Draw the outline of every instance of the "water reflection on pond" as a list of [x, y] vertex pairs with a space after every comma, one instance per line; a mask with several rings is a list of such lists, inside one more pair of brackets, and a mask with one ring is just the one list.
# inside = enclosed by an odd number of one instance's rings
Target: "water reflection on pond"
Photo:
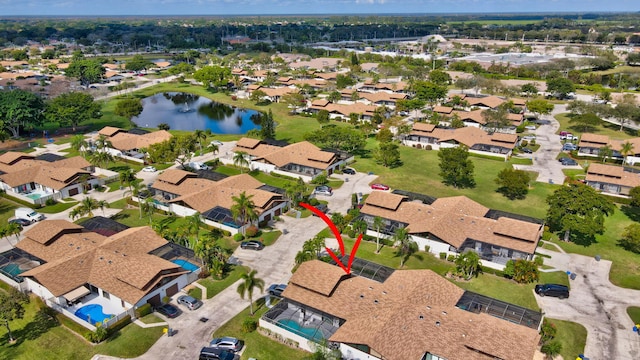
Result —
[[209, 129], [214, 133], [227, 134], [243, 134], [252, 129], [260, 129], [258, 111], [238, 108], [215, 102], [198, 95], [187, 93], [168, 92], [158, 94], [142, 99], [143, 111], [139, 116], [132, 119], [139, 127], [157, 128], [159, 124], [164, 123], [168, 124], [172, 130], [185, 130], [192, 131], [198, 129], [204, 130]]

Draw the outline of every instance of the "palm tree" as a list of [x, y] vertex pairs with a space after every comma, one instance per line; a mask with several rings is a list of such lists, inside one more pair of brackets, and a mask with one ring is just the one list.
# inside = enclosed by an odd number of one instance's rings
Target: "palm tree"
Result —
[[242, 225], [242, 232], [244, 235], [244, 226], [248, 222], [257, 219], [258, 215], [255, 209], [255, 205], [252, 199], [253, 195], [246, 196], [246, 192], [243, 191], [239, 196], [233, 196], [232, 199], [234, 203], [231, 207], [231, 212], [234, 218], [239, 220]]
[[218, 153], [219, 149], [219, 146], [214, 143], [210, 143], [207, 147], [207, 150], [212, 153], [214, 154]]
[[82, 217], [82, 211], [79, 206], [75, 208], [71, 209], [68, 216], [73, 220], [74, 220], [78, 217]]
[[11, 234], [16, 236], [16, 241], [20, 240], [20, 234], [23, 229], [23, 227], [19, 224], [15, 222], [10, 222], [6, 228], [6, 234], [7, 238], [9, 238]]
[[140, 219], [142, 219], [142, 214], [143, 216], [142, 210], [141, 201], [139, 197], [141, 192], [145, 188], [143, 184], [141, 183], [132, 182], [131, 184], [130, 182], [130, 190], [128, 190], [124, 191], [123, 196], [124, 197], [130, 192], [132, 196], [138, 198], [139, 207], [140, 213]]
[[101, 200], [97, 202], [97, 207], [100, 208], [103, 213], [103, 217], [105, 214], [104, 209], [106, 208], [110, 208], [110, 204], [105, 200]]
[[81, 211], [81, 216], [88, 215], [92, 218], [94, 216], [93, 211], [94, 210], [99, 208], [98, 201], [95, 199], [91, 197], [85, 197], [77, 208]]
[[131, 191], [131, 183], [135, 181], [136, 178], [134, 174], [132, 169], [127, 169], [119, 172], [119, 176], [120, 182], [123, 185], [127, 185]]
[[365, 233], [367, 229], [367, 224], [364, 220], [360, 219], [358, 219], [352, 222], [352, 228], [355, 232], [357, 234]]
[[155, 221], [152, 223], [152, 227], [157, 234], [164, 238], [167, 238], [168, 234], [168, 232], [170, 229], [167, 221], [164, 221], [165, 219], [161, 220]]
[[476, 275], [482, 271], [479, 255], [474, 251], [468, 251], [458, 256], [455, 260], [456, 268], [456, 272], [462, 275], [466, 280], [470, 280], [474, 275]]
[[114, 160], [113, 156], [109, 153], [105, 151], [101, 151], [99, 151], [101, 150], [95, 151], [90, 155], [89, 159], [89, 162], [96, 166], [105, 168], [103, 167], [107, 166], [109, 162], [114, 161]]
[[403, 267], [405, 261], [411, 254], [417, 250], [417, 244], [411, 238], [406, 227], [401, 227], [396, 230], [393, 239], [394, 243], [397, 247], [397, 253], [401, 258], [401, 262], [400, 267]]
[[264, 291], [264, 280], [255, 277], [257, 273], [256, 269], [249, 272], [245, 273], [241, 275], [241, 280], [244, 281], [238, 285], [237, 291], [240, 295], [243, 300], [247, 293], [250, 303], [250, 314], [252, 315], [254, 314], [252, 301], [253, 293], [254, 288], [259, 288], [261, 292]]
[[376, 253], [380, 253], [380, 241], [379, 243], [380, 237], [380, 231], [384, 224], [384, 222], [382, 218], [378, 216], [375, 216], [373, 220], [373, 226], [376, 231]]
[[628, 141], [626, 141], [626, 142], [622, 144], [620, 152], [623, 156], [624, 157], [623, 162], [623, 164], [627, 162], [627, 156], [633, 152], [634, 145]]
[[599, 149], [598, 154], [601, 159], [602, 163], [606, 163], [607, 159], [612, 156], [613, 152], [612, 148], [610, 145], [606, 145]]
[[247, 159], [248, 153], [247, 153], [243, 151], [238, 151], [240, 152], [236, 152], [233, 158], [234, 165], [240, 167], [241, 171], [242, 172], [243, 167], [249, 167], [250, 161]]
[[78, 135], [73, 136], [70, 143], [72, 149], [76, 151], [79, 151], [82, 156], [84, 156], [87, 150], [88, 146], [88, 144], [83, 135], [78, 134]]
[[194, 138], [198, 143], [200, 151], [202, 152], [202, 140], [205, 140], [206, 142], [207, 136], [207, 135], [204, 130], [198, 129], [197, 129], [193, 132], [193, 136]]
[[95, 143], [97, 149], [99, 150], [103, 150], [108, 147], [111, 148], [113, 148], [113, 146], [110, 140], [108, 140], [108, 137], [104, 135], [101, 134], [96, 140]]
[[194, 245], [199, 243], [200, 241], [199, 232], [204, 223], [203, 223], [200, 212], [196, 212], [196, 213], [192, 215], [187, 217], [187, 226], [190, 234], [194, 234], [195, 236], [195, 243]]

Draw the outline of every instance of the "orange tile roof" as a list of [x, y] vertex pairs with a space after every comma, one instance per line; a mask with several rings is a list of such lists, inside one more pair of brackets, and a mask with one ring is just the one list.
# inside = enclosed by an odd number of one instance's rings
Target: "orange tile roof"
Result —
[[[540, 337], [536, 330], [494, 317], [484, 313], [475, 313], [459, 309], [455, 305], [465, 291], [430, 270], [397, 270], [383, 283], [357, 276], [339, 278], [339, 271], [343, 273], [339, 267], [313, 259], [300, 265], [283, 294], [285, 298], [345, 320], [329, 340], [349, 344], [362, 344], [370, 347], [372, 353], [389, 360], [419, 359], [427, 352], [449, 359], [485, 359], [493, 357], [511, 360], [532, 359]], [[314, 287], [321, 287], [319, 292]]]

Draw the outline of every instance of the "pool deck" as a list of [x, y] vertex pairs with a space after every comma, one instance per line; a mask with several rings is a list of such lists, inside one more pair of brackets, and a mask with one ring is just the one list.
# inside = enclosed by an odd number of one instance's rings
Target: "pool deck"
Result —
[[302, 325], [299, 321], [299, 312], [292, 309], [287, 309], [280, 314], [275, 320], [278, 325], [284, 329], [290, 331], [284, 324], [278, 323], [282, 320], [291, 320], [296, 322], [300, 327], [309, 328], [319, 328], [320, 331], [325, 339], [330, 338], [339, 328], [332, 325], [332, 324], [326, 321], [323, 322], [317, 314], [313, 314], [309, 313]]

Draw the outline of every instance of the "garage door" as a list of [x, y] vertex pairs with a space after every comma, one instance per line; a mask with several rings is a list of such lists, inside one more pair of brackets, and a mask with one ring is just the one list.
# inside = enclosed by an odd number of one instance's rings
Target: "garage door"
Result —
[[170, 297], [174, 295], [178, 292], [178, 284], [175, 284], [166, 289], [166, 293], [168, 297]]
[[267, 214], [264, 218], [264, 221], [270, 221], [271, 219], [271, 214]]
[[159, 306], [161, 303], [161, 299], [160, 294], [158, 294], [147, 300], [147, 303], [151, 304], [153, 306]]
[[79, 194], [79, 189], [78, 187], [74, 187], [76, 188], [69, 189], [69, 196], [73, 196]]

